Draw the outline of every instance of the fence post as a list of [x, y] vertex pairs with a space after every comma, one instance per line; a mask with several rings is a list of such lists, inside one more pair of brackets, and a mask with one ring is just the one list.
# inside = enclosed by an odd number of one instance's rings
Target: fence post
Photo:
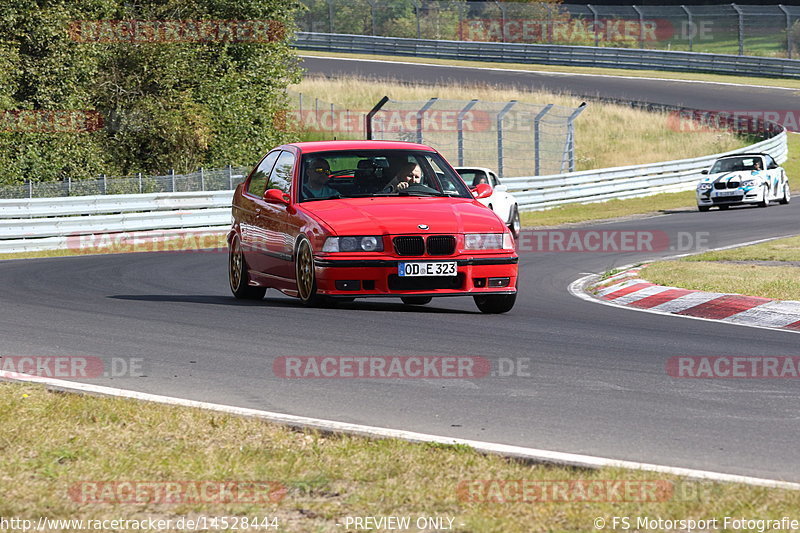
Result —
[[372, 120], [375, 114], [379, 112], [384, 105], [389, 101], [389, 96], [384, 96], [367, 114], [365, 117], [365, 134], [367, 140], [373, 140], [373, 135]]
[[204, 171], [203, 167], [200, 167], [200, 175], [201, 187], [201, 191], [204, 192], [205, 190]]
[[464, 149], [463, 142], [464, 144], [463, 131], [463, 120], [465, 115], [472, 107], [478, 103], [479, 99], [474, 99], [469, 102], [466, 105], [457, 115], [457, 129], [458, 151], [458, 166], [464, 166]]
[[170, 173], [171, 187], [171, 191], [169, 192], [176, 192], [175, 181], [175, 170], [171, 168]]
[[[577, 117], [586, 107], [586, 102], [582, 102], [580, 106], [574, 110], [568, 119], [568, 134], [566, 150], [568, 150], [568, 172], [574, 172], [575, 165], [574, 156], [574, 121]], [[562, 170], [563, 168], [563, 159], [562, 161]]]
[[422, 119], [423, 113], [433, 105], [438, 99], [434, 97], [429, 100], [416, 114], [416, 131], [417, 143], [422, 144], [423, 142], [423, 128]]
[[71, 177], [69, 176], [67, 176], [67, 196], [71, 196]]
[[421, 5], [415, 0], [411, 0], [414, 7], [415, 18], [416, 22], [416, 27], [417, 39], [421, 39], [421, 30], [420, 17]]
[[142, 173], [138, 171], [137, 175], [138, 179], [139, 193], [142, 193], [143, 191]]
[[503, 3], [497, 0], [493, 0], [500, 10], [501, 14], [501, 20], [502, 42], [508, 42], [507, 36], [506, 17], [506, 9]]
[[599, 46], [599, 35], [597, 31], [599, 24], [599, 15], [597, 11], [591, 4], [587, 4], [587, 8], [592, 12], [593, 16], [593, 23], [592, 30], [594, 34], [594, 46], [597, 47]]
[[637, 5], [632, 5], [632, 7], [636, 12], [638, 14], [639, 20], [640, 29], [639, 34], [639, 47], [643, 49], [644, 47], [644, 15], [641, 9]]
[[334, 15], [333, 0], [327, 0], [329, 15], [329, 33], [333, 34], [335, 31], [334, 26], [335, 28], [334, 21]]
[[510, 100], [505, 106], [497, 115], [497, 138], [498, 160], [498, 177], [502, 179], [504, 174], [503, 157], [503, 120], [505, 116], [517, 102], [517, 100]]
[[232, 165], [229, 164], [228, 167], [229, 186], [229, 190], [233, 190], [233, 180], [232, 169]]
[[28, 179], [30, 180], [27, 180], [28, 190], [28, 195], [29, 199], [32, 198], [32, 192], [33, 188], [32, 184], [32, 180]]
[[101, 174], [102, 182], [102, 194], [105, 195], [107, 194], [107, 178], [105, 174]]
[[736, 11], [738, 15], [738, 38], [739, 50], [738, 55], [744, 55], [744, 24], [743, 13], [741, 9], [734, 3], [730, 4]]
[[692, 51], [693, 47], [694, 26], [692, 13], [690, 11], [685, 5], [681, 5], [681, 7], [687, 15], [687, 26], [689, 45], [689, 51]]
[[374, 36], [376, 35], [376, 21], [375, 8], [376, 8], [374, 0], [367, 0], [370, 6], [371, 20], [371, 35]]
[[540, 123], [542, 119], [550, 110], [553, 106], [553, 104], [548, 104], [534, 117], [534, 175], [541, 175], [540, 154], [540, 142], [541, 136], [540, 127]]
[[780, 4], [778, 6], [782, 11], [785, 15], [786, 27], [786, 35], [787, 57], [792, 60], [793, 46], [791, 35], [791, 17], [789, 12], [784, 5]]

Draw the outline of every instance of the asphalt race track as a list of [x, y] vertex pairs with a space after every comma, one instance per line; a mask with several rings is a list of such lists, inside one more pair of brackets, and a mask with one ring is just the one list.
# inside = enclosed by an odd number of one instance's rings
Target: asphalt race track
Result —
[[[654, 252], [521, 253], [521, 295], [511, 313], [498, 316], [481, 315], [470, 298], [443, 298], [423, 307], [408, 307], [393, 299], [361, 300], [332, 309], [309, 309], [271, 290], [259, 304], [235, 301], [228, 291], [226, 254], [210, 252], [156, 253], [0, 261], [0, 332], [4, 355], [74, 355], [144, 359], [145, 376], [92, 380], [102, 385], [218, 403], [398, 429], [659, 464], [800, 482], [798, 404], [800, 393], [795, 380], [700, 380], [671, 378], [664, 368], [669, 357], [687, 355], [799, 355], [800, 336], [793, 333], [644, 313], [582, 301], [567, 293], [567, 285], [586, 272], [598, 272], [646, 258], [670, 255], [680, 250], [665, 249]], [[273, 374], [273, 359], [289, 355], [467, 355], [491, 358], [530, 358], [530, 376], [494, 376], [469, 380], [439, 379], [283, 379]], [[668, 233], [672, 244], [706, 238], [701, 247], [715, 247], [799, 232], [800, 204], [762, 208], [733, 208], [726, 212], [684, 212], [594, 226], [603, 230], [656, 230]], [[740, 89], [692, 84], [691, 88], [700, 100], [682, 102], [702, 108], [704, 98], [729, 106], [746, 94]], [[777, 109], [797, 109], [798, 99], [787, 91], [773, 91], [788, 100], [766, 102]], [[586, 83], [586, 91], [598, 89], [594, 80], [587, 78], [563, 83]], [[639, 93], [656, 102], [660, 93]], [[417, 79], [428, 73], [414, 66]], [[529, 85], [542, 82], [534, 76]]]

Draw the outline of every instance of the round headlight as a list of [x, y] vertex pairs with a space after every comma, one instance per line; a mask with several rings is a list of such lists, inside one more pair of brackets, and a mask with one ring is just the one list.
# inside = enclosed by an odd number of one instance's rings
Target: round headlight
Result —
[[358, 239], [354, 237], [340, 237], [340, 251], [358, 251]]
[[378, 238], [371, 236], [363, 237], [361, 242], [361, 246], [364, 251], [375, 251], [378, 247]]

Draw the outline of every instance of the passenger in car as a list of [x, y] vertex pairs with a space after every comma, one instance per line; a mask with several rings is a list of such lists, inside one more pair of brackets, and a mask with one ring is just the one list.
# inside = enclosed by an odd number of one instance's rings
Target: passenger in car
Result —
[[389, 192], [403, 190], [414, 184], [421, 184], [423, 175], [421, 167], [416, 163], [411, 162], [409, 163], [405, 163], [396, 174], [394, 179], [390, 182], [389, 182], [384, 190]]
[[325, 198], [338, 196], [338, 192], [327, 184], [330, 177], [330, 165], [328, 161], [322, 158], [315, 158], [309, 162], [307, 169], [307, 180], [304, 186], [302, 187], [303, 199], [314, 198]]

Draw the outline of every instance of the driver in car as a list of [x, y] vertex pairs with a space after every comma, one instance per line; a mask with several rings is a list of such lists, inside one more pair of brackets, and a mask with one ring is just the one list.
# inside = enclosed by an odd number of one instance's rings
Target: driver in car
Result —
[[322, 158], [316, 158], [309, 162], [307, 170], [307, 182], [302, 188], [304, 198], [326, 198], [338, 196], [338, 192], [327, 184], [331, 172], [329, 162]]
[[421, 184], [423, 175], [421, 167], [416, 163], [411, 162], [403, 165], [397, 173], [392, 181], [386, 186], [385, 190], [390, 191], [399, 191], [407, 188], [411, 185]]

